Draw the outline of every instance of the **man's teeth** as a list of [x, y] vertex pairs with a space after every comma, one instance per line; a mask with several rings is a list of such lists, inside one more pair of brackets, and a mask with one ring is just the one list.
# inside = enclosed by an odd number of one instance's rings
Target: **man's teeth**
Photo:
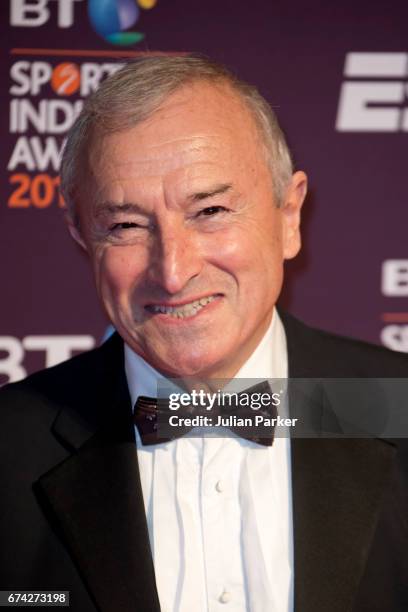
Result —
[[214, 300], [216, 296], [209, 296], [193, 302], [179, 306], [175, 306], [153, 305], [150, 309], [155, 313], [162, 313], [167, 314], [176, 318], [180, 318], [189, 317], [194, 315], [206, 305]]

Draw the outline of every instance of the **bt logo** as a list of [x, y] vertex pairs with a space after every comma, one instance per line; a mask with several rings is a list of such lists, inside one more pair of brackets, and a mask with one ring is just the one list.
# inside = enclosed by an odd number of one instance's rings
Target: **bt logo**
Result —
[[88, 0], [88, 14], [92, 25], [97, 33], [99, 33], [104, 39], [112, 44], [126, 46], [139, 42], [144, 38], [144, 33], [133, 31], [124, 31], [133, 26], [138, 21], [140, 14], [140, 8], [145, 9], [150, 9], [154, 7], [157, 0], [117, 0]]
[[[88, 0], [88, 14], [90, 22], [95, 31], [111, 44], [125, 46], [132, 45], [144, 39], [144, 33], [126, 30], [133, 27], [140, 17], [140, 9], [148, 10], [156, 6], [157, 0]], [[56, 20], [58, 28], [69, 28], [74, 25], [75, 7], [81, 5], [84, 0], [10, 0], [10, 24], [15, 27], [39, 27], [47, 23], [56, 13]]]

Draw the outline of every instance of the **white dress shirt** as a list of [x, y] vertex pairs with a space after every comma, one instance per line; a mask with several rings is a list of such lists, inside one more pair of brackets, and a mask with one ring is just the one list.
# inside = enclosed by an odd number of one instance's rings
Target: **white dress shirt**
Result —
[[[293, 612], [293, 541], [290, 448], [290, 440], [286, 437], [275, 437], [273, 445], [269, 447], [235, 437], [186, 437], [156, 445], [144, 446], [136, 429], [137, 449], [143, 495], [161, 612]], [[256, 379], [287, 378], [287, 353], [285, 332], [276, 310], [270, 327], [252, 355], [238, 372], [235, 378]], [[157, 380], [162, 376], [125, 344], [125, 369], [133, 406], [139, 395], [157, 397]]]

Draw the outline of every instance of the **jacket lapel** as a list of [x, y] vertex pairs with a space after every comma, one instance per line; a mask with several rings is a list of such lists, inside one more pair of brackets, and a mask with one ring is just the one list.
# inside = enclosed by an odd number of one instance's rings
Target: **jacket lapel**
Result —
[[[291, 440], [293, 499], [295, 578], [295, 612], [350, 612], [363, 574], [394, 460], [395, 448], [387, 442], [379, 439], [318, 439], [296, 438]], [[288, 344], [290, 378], [330, 376], [327, 372], [330, 358], [326, 350], [319, 351], [319, 336], [306, 328], [290, 317], [283, 315]], [[310, 350], [315, 354], [315, 359], [310, 359]], [[348, 375], [339, 371], [339, 377]]]
[[301, 612], [345, 612], [350, 610], [363, 574], [379, 514], [394, 457], [394, 447], [378, 440], [299, 439], [292, 440], [295, 582], [295, 610]]
[[151, 555], [131, 417], [131, 406], [123, 370], [122, 345], [116, 341], [117, 348], [109, 370], [109, 385], [103, 380], [98, 381], [102, 387], [97, 408], [91, 411], [93, 418], [85, 420], [75, 410], [68, 408], [60, 412], [53, 426], [53, 433], [65, 447], [71, 449], [72, 453], [67, 460], [52, 469], [40, 478], [36, 486], [37, 492], [61, 535], [98, 609], [104, 612], [133, 612], [149, 610], [156, 612], [160, 610]]

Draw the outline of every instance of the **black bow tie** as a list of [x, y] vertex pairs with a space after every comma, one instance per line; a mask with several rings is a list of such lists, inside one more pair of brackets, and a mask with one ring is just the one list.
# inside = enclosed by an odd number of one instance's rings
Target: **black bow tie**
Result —
[[[221, 417], [224, 421], [222, 425], [227, 427], [240, 437], [265, 446], [269, 446], [273, 444], [275, 424], [273, 420], [277, 418], [277, 409], [274, 403], [255, 410], [248, 406], [240, 406], [240, 399], [244, 396], [251, 398], [260, 394], [266, 394], [272, 399], [272, 393], [269, 383], [265, 381], [236, 394], [238, 398], [237, 406], [232, 408], [221, 405], [214, 406], [210, 412], [201, 407], [187, 406], [175, 412], [169, 409], [168, 400], [157, 399], [139, 395], [134, 408], [134, 422], [139, 432], [143, 445], [151, 445], [171, 441], [183, 436], [193, 429], [193, 425], [183, 425], [175, 427], [169, 427], [169, 417], [176, 415], [182, 417], [206, 417], [210, 415], [213, 420]], [[265, 424], [259, 425], [242, 425], [241, 422], [255, 424], [255, 416], [260, 416]]]

